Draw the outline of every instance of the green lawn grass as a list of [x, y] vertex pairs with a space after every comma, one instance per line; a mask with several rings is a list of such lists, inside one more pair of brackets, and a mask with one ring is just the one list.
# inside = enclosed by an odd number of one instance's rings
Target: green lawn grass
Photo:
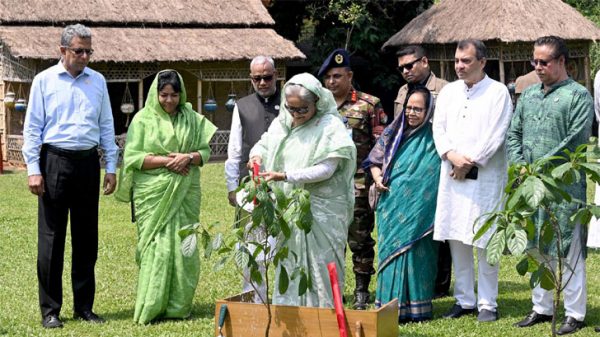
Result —
[[[166, 321], [144, 326], [136, 324], [132, 321], [137, 275], [137, 267], [134, 261], [136, 239], [135, 228], [130, 221], [129, 205], [117, 202], [113, 197], [101, 196], [99, 225], [100, 229], [99, 256], [96, 269], [97, 281], [96, 301], [94, 310], [109, 321], [104, 325], [92, 325], [72, 319], [72, 293], [70, 289], [70, 241], [67, 241], [64, 278], [64, 302], [61, 317], [66, 324], [61, 330], [46, 330], [41, 327], [38, 303], [36, 271], [37, 233], [37, 201], [28, 191], [26, 185], [26, 174], [21, 172], [0, 175], [0, 336], [138, 336], [142, 337], [161, 336], [213, 336], [215, 300], [237, 293], [242, 284], [230, 267], [218, 272], [212, 271], [216, 258], [202, 262], [201, 279], [195, 296], [192, 318], [184, 321]], [[439, 317], [454, 304], [451, 297], [434, 301], [435, 319], [427, 323], [399, 325], [399, 336], [550, 336], [550, 324], [543, 324], [527, 329], [516, 329], [511, 325], [524, 316], [531, 308], [528, 280], [518, 275], [514, 268], [516, 258], [504, 257], [501, 265], [498, 302], [501, 319], [495, 323], [479, 324], [474, 317], [466, 317], [456, 320], [444, 320]], [[222, 163], [207, 164], [202, 170], [202, 189], [203, 193], [201, 219], [203, 223], [222, 222], [221, 231], [233, 217], [233, 210], [227, 203]], [[592, 251], [588, 259], [588, 314], [586, 320], [589, 326], [574, 336], [595, 336], [593, 325], [600, 325], [600, 255]], [[354, 279], [350, 271], [350, 261], [348, 255], [346, 272], [348, 276], [344, 294], [350, 297], [354, 284]], [[372, 294], [376, 285], [374, 280], [371, 285]]]

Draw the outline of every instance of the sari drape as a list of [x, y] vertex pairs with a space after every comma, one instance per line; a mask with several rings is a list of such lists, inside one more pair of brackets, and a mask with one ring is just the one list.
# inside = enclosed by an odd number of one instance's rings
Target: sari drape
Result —
[[363, 164], [365, 170], [374, 165], [382, 167], [383, 181], [390, 191], [382, 193], [377, 207], [378, 253], [377, 287], [375, 305], [379, 307], [395, 298], [398, 299], [400, 321], [410, 320], [417, 321], [432, 318], [432, 299], [434, 294], [437, 269], [438, 242], [433, 241], [433, 227], [436, 205], [440, 166], [441, 161], [435, 148], [430, 120], [433, 114], [433, 99], [430, 94], [427, 112], [423, 123], [415, 128], [409, 128], [405, 123], [405, 115], [404, 111], [388, 126]]
[[209, 142], [216, 130], [215, 126], [201, 115], [192, 110], [191, 104], [186, 102], [186, 93], [182, 78], [179, 76], [181, 83], [180, 102], [177, 113], [172, 117], [163, 110], [158, 101], [157, 75], [150, 88], [144, 108], [136, 114], [129, 128], [125, 147], [123, 167], [120, 172], [119, 187], [116, 194], [117, 199], [125, 202], [132, 201], [135, 207], [138, 243], [136, 249], [136, 261], [139, 267], [139, 275], [134, 317], [134, 321], [144, 324], [158, 318], [184, 318], [190, 315], [194, 293], [198, 282], [199, 274], [199, 257], [197, 251], [190, 257], [184, 257], [181, 252], [181, 239], [177, 232], [186, 226], [199, 222], [201, 192], [200, 187], [200, 171], [198, 166], [191, 166], [187, 176], [176, 174], [165, 168], [142, 170], [143, 159], [148, 155], [167, 155], [174, 152], [182, 153], [199, 152], [203, 163], [208, 161], [210, 153]]
[[434, 292], [437, 269], [437, 257], [438, 243], [433, 241], [433, 227], [439, 179], [440, 159], [436, 152], [432, 136], [431, 126], [427, 125], [400, 145], [389, 168], [389, 192], [382, 194], [377, 208], [378, 244], [378, 259], [376, 307], [398, 298], [400, 320], [422, 320], [432, 317], [432, 300]]
[[[337, 110], [333, 96], [330, 91], [324, 88], [316, 78], [308, 74], [300, 74], [291, 78], [286, 85], [292, 83], [301, 85], [318, 96], [317, 111], [314, 117], [302, 125], [292, 128], [292, 118], [283, 103], [278, 118], [251, 151], [250, 156], [258, 155], [262, 157], [265, 170], [281, 172], [310, 167], [329, 158], [340, 158], [339, 164], [332, 177], [320, 182], [303, 184], [294, 184], [287, 182], [273, 182], [289, 194], [295, 188], [303, 188], [310, 192], [311, 209], [313, 217], [312, 230], [307, 234], [294, 227], [286, 247], [298, 257], [297, 261], [289, 254], [290, 258], [282, 262], [288, 272], [297, 266], [303, 267], [312, 279], [313, 288], [302, 296], [298, 296], [298, 278], [290, 281], [287, 292], [281, 295], [276, 289], [273, 296], [273, 303], [279, 304], [320, 307], [333, 307], [333, 298], [326, 264], [335, 261], [342, 290], [344, 282], [345, 248], [348, 229], [352, 216], [354, 202], [353, 179], [356, 164], [356, 147], [348, 135]], [[285, 102], [284, 95], [281, 102]], [[279, 267], [276, 273], [281, 272]], [[279, 288], [277, 283], [274, 289]]]

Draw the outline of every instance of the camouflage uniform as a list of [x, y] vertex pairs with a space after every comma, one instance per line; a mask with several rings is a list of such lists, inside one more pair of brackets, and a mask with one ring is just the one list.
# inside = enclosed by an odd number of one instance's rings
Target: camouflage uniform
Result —
[[370, 236], [374, 226], [374, 214], [368, 203], [368, 191], [370, 184], [370, 175], [366, 175], [361, 166], [362, 162], [368, 155], [375, 144], [377, 138], [383, 130], [387, 117], [378, 98], [356, 90], [352, 88], [346, 100], [338, 109], [344, 120], [349, 133], [352, 132], [352, 138], [357, 148], [357, 167], [355, 177], [355, 195], [354, 220], [349, 229], [348, 242], [352, 255], [354, 274], [369, 275], [376, 273], [373, 267], [375, 240]]

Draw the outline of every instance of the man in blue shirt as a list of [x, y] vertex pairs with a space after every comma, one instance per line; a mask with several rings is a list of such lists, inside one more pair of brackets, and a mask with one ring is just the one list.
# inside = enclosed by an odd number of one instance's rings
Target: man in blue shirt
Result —
[[93, 52], [90, 29], [80, 24], [67, 26], [62, 34], [60, 47], [61, 57], [60, 62], [37, 75], [33, 80], [24, 128], [24, 144], [22, 151], [27, 165], [29, 190], [38, 197], [38, 253], [37, 268], [42, 325], [46, 328], [59, 328], [63, 325], [59, 317], [62, 303], [62, 276], [67, 220], [70, 215], [72, 250], [72, 271], [71, 275], [74, 301], [74, 317], [95, 323], [103, 323], [103, 319], [92, 312], [95, 290], [95, 280], [94, 269], [97, 258], [98, 238], [98, 211], [100, 176], [100, 166], [97, 149], [99, 145], [105, 152], [106, 172], [103, 185], [104, 195], [112, 194], [116, 185], [116, 167], [118, 148], [115, 143], [113, 118], [105, 79], [102, 75], [88, 68], [87, 65]]

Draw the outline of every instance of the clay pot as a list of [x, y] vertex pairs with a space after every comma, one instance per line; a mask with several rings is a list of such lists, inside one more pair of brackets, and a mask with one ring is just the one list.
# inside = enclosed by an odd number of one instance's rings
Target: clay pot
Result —
[[14, 110], [18, 112], [25, 112], [27, 109], [27, 100], [20, 98], [14, 104]]

